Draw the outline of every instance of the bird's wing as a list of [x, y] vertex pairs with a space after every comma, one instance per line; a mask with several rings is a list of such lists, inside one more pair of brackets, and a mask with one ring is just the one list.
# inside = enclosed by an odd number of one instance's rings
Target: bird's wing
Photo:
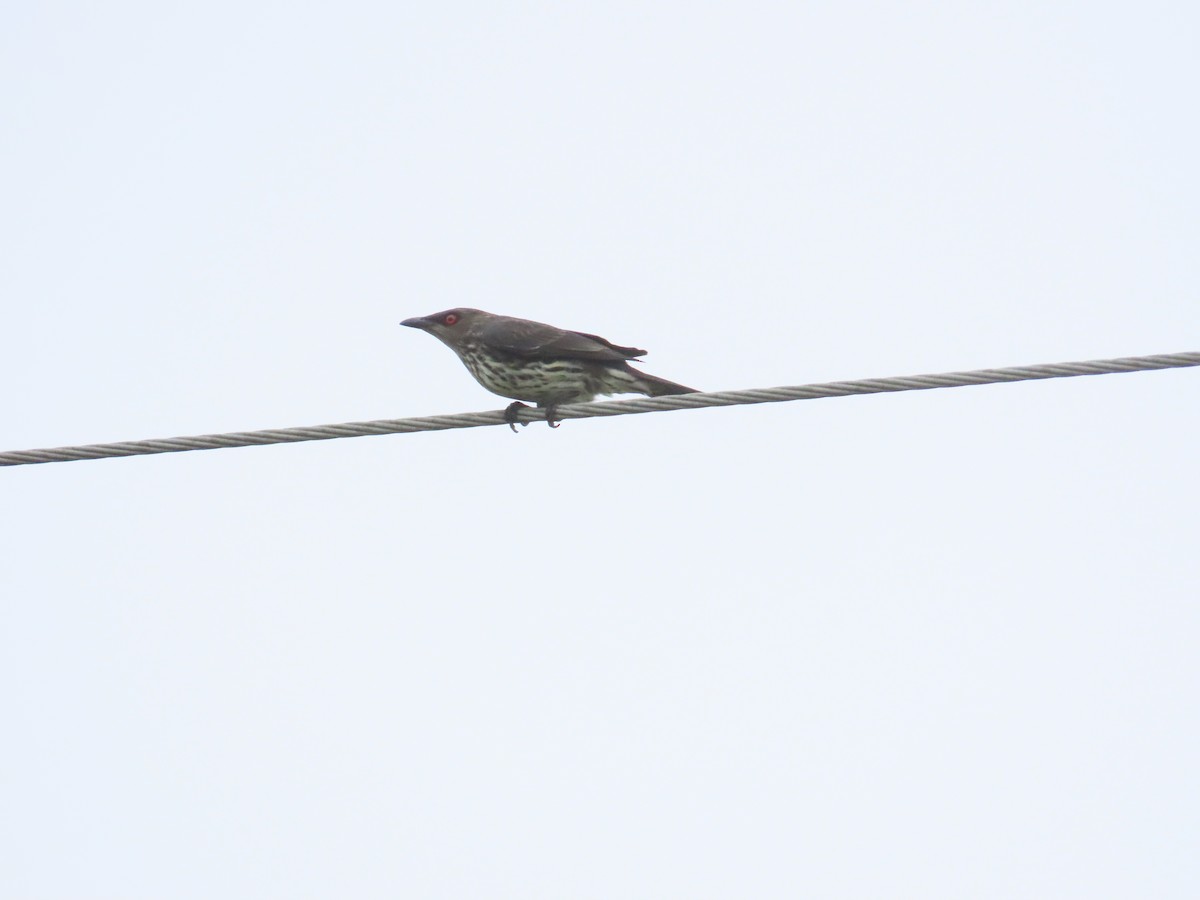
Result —
[[577, 359], [607, 361], [619, 361], [631, 359], [644, 355], [646, 351], [635, 348], [618, 346], [596, 335], [565, 330], [532, 321], [508, 317], [497, 317], [479, 330], [478, 337], [487, 346], [526, 359]]

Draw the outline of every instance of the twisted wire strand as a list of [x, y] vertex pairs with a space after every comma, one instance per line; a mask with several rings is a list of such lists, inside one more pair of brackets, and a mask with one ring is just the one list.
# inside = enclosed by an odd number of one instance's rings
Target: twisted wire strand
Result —
[[[739, 405], [957, 387], [999, 383], [1200, 366], [1200, 351], [1156, 355], [836, 382], [565, 405], [555, 411], [560, 420]], [[506, 424], [503, 410], [448, 415], [366, 421], [316, 426], [227, 433], [5, 452], [0, 453], [0, 466], [10, 466], [189, 451], [500, 425]], [[542, 410], [520, 410], [520, 422], [544, 421]]]

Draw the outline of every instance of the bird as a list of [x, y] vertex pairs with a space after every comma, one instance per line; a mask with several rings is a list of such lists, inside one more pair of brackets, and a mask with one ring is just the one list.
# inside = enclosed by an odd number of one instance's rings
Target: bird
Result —
[[653, 397], [698, 392], [694, 389], [635, 369], [627, 362], [647, 354], [645, 350], [617, 345], [597, 335], [563, 329], [535, 321], [499, 315], [472, 308], [457, 308], [405, 320], [399, 324], [426, 331], [451, 348], [478, 382], [490, 392], [516, 401], [505, 409], [505, 420], [515, 433], [518, 413], [529, 400], [544, 410], [549, 427], [558, 427], [553, 413], [559, 404], [590, 401], [600, 394], [638, 393]]

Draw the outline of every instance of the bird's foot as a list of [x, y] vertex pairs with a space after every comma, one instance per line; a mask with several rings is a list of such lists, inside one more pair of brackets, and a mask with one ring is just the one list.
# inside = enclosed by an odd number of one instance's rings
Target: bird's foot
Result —
[[551, 428], [558, 428], [561, 423], [555, 419], [556, 405], [554, 404], [549, 404], [545, 406], [545, 415], [547, 423]]
[[519, 424], [523, 427], [529, 423], [519, 421], [517, 417], [520, 409], [529, 409], [528, 405], [520, 401], [514, 401], [504, 410], [504, 420], [510, 427], [513, 432], [517, 433], [516, 425]]

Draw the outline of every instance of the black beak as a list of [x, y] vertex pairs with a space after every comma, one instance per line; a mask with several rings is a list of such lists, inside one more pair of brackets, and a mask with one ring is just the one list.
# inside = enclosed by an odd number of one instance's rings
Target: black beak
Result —
[[424, 330], [429, 328], [433, 323], [426, 317], [415, 317], [404, 320], [400, 324], [404, 326], [416, 328]]

